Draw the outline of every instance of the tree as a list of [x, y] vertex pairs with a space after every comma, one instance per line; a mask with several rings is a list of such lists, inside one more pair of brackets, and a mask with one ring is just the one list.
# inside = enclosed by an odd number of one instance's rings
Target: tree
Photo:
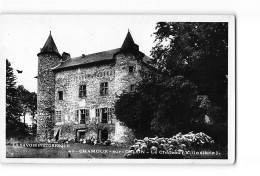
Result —
[[[6, 136], [7, 138], [14, 137], [24, 137], [28, 135], [28, 131], [27, 127], [24, 122], [25, 122], [25, 119], [21, 123], [20, 117], [24, 115], [24, 119], [26, 113], [30, 113], [33, 117], [34, 120], [35, 116], [37, 109], [37, 97], [36, 93], [32, 92], [29, 91], [24, 88], [24, 86], [20, 85], [16, 88], [16, 79], [17, 79], [13, 72], [13, 68], [12, 68], [10, 63], [7, 59], [6, 62]], [[33, 128], [34, 134], [36, 130], [36, 125]]]
[[19, 103], [18, 93], [16, 87], [16, 77], [13, 72], [13, 67], [12, 69], [11, 64], [6, 58], [6, 136], [7, 138], [21, 134], [23, 130], [22, 129], [21, 127], [22, 125], [20, 121], [21, 109], [21, 107]]
[[171, 78], [165, 79], [165, 77], [161, 77], [157, 78], [153, 76], [148, 78], [141, 81], [137, 88], [137, 92], [123, 94], [119, 96], [117, 101], [115, 105], [115, 113], [118, 119], [124, 123], [125, 125], [134, 130], [137, 137], [142, 137], [156, 135], [167, 137], [169, 137], [178, 132], [181, 131], [185, 132], [191, 130], [192, 123], [193, 103], [196, 99], [197, 93], [197, 88], [195, 84], [187, 80], [183, 76], [178, 76]]
[[30, 102], [30, 93], [29, 91], [25, 89], [23, 85], [19, 85], [17, 88], [18, 95], [19, 101], [20, 106], [21, 104], [22, 110], [22, 114], [20, 115], [24, 116], [24, 118], [23, 122], [25, 125], [25, 115], [30, 112], [29, 106]]
[[137, 92], [135, 93], [127, 94], [123, 94], [118, 97], [119, 99], [116, 101], [115, 106], [115, 113], [118, 119], [122, 122], [128, 127], [132, 129], [137, 137], [143, 137], [145, 134], [148, 135], [151, 133], [150, 123], [152, 119], [152, 112], [153, 114], [152, 107], [152, 102], [148, 99], [153, 98], [152, 96], [146, 97], [143, 96], [141, 92]]
[[[199, 100], [195, 103], [198, 108], [194, 110], [194, 117], [198, 120], [197, 129], [203, 129], [217, 138], [221, 138], [223, 143], [228, 143], [224, 136], [227, 136], [227, 113], [228, 109], [227, 98], [228, 68], [228, 23], [191, 23], [161, 22], [156, 24], [155, 38], [155, 45], [152, 49], [151, 53], [154, 59], [154, 63], [163, 74], [173, 77], [177, 75], [181, 75], [192, 82], [195, 83], [198, 88], [198, 96], [207, 96], [209, 101], [201, 101]], [[212, 118], [215, 124], [208, 125], [204, 123], [205, 119], [205, 115]], [[208, 107], [201, 107], [205, 102]]]
[[18, 93], [19, 101], [20, 106], [21, 104], [22, 110], [22, 114], [20, 115], [24, 116], [24, 120], [23, 121], [25, 127], [25, 118], [26, 114], [30, 114], [32, 117], [33, 127], [32, 125], [33, 134], [35, 134], [36, 128], [35, 124], [34, 123], [35, 119], [35, 115], [37, 112], [37, 94], [35, 92], [31, 92], [26, 89], [25, 89], [23, 85], [19, 85], [17, 89]]
[[[176, 133], [194, 131], [198, 132], [203, 131], [207, 133], [212, 134], [215, 139], [221, 138], [224, 145], [228, 144], [225, 138], [227, 130], [227, 96], [228, 52], [228, 23], [187, 23], [161, 22], [156, 24], [155, 39], [155, 45], [151, 51], [153, 59], [152, 63], [157, 69], [156, 75], [149, 72], [142, 75], [149, 75], [144, 77], [137, 87], [137, 92], [128, 94], [122, 94], [119, 98], [115, 105], [115, 111], [117, 118], [127, 126], [133, 129], [135, 133], [142, 137], [152, 135], [156, 135], [168, 137]], [[205, 117], [209, 117], [213, 123], [205, 123]]]
[[199, 89], [199, 93], [208, 95], [211, 100], [219, 106], [225, 107], [227, 103], [226, 97], [227, 89], [228, 61], [228, 23], [191, 23], [161, 22], [157, 23], [155, 35], [156, 39], [155, 40], [156, 45], [152, 49], [151, 53], [158, 68], [164, 72], [164, 74], [175, 75], [182, 75], [196, 84]]
[[29, 105], [30, 112], [32, 116], [33, 125], [32, 128], [32, 133], [35, 137], [36, 136], [37, 130], [37, 121], [35, 116], [37, 113], [37, 94], [35, 92], [31, 92], [30, 97], [31, 103]]

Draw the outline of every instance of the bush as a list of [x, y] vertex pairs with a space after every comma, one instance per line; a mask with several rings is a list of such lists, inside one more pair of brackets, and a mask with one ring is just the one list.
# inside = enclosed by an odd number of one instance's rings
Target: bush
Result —
[[184, 158], [184, 155], [185, 151], [194, 150], [208, 149], [212, 149], [214, 146], [214, 140], [209, 136], [202, 132], [194, 134], [195, 133], [191, 132], [187, 134], [185, 134], [179, 133], [174, 136], [170, 138], [157, 138], [159, 137], [151, 138], [146, 137], [142, 140], [135, 140], [135, 144], [131, 146], [130, 145], [129, 151], [125, 154], [125, 158], [157, 158], [164, 159], [168, 158], [175, 159], [179, 159]]

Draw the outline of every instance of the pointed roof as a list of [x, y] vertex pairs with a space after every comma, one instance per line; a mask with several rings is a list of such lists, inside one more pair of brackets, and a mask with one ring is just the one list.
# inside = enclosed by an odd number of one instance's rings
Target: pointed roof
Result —
[[136, 52], [139, 51], [139, 46], [136, 44], [135, 43], [133, 39], [129, 30], [128, 31], [128, 32], [124, 41], [121, 47], [121, 50], [126, 51], [132, 51]]
[[127, 36], [126, 37], [121, 48], [127, 48], [131, 46], [134, 46], [135, 44], [133, 39], [129, 30], [128, 31]]
[[41, 53], [55, 53], [59, 55], [60, 55], [60, 54], [55, 43], [51, 34], [51, 30], [50, 33], [50, 34], [42, 49], [41, 50], [40, 54]]

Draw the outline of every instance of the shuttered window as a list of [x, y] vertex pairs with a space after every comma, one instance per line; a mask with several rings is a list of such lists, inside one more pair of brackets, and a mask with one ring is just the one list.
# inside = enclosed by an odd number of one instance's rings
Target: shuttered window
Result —
[[100, 117], [100, 109], [98, 107], [96, 110], [95, 108], [96, 117]]
[[75, 122], [78, 122], [79, 120], [79, 110], [75, 110]]
[[89, 118], [89, 110], [87, 109], [81, 109], [80, 112], [80, 124], [86, 124], [86, 122]]

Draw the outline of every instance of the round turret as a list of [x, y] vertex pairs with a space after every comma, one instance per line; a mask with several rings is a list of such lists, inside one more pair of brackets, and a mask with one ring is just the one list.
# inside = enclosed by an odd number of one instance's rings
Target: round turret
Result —
[[40, 141], [46, 141], [51, 138], [51, 134], [50, 132], [53, 127], [54, 122], [53, 122], [55, 111], [55, 75], [51, 68], [53, 68], [60, 64], [61, 57], [53, 39], [51, 33], [50, 34], [45, 44], [41, 50], [40, 53], [37, 54], [38, 58], [38, 73], [37, 77], [38, 81], [37, 102], [37, 139]]

